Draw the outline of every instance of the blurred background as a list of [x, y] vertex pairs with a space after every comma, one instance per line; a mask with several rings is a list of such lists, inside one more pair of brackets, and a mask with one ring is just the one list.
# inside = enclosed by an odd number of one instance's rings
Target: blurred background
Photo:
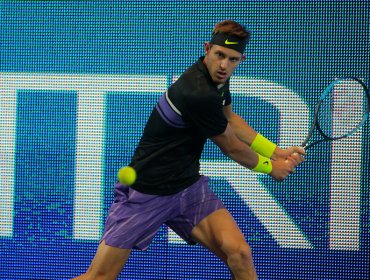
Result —
[[[246, 51], [246, 61], [242, 63], [231, 80], [233, 108], [257, 130], [283, 147], [301, 144], [308, 130], [315, 104], [324, 88], [337, 77], [352, 76], [360, 77], [369, 86], [369, 71], [370, 6], [368, 1], [130, 1], [0, 1], [0, 140], [0, 279], [68, 279], [85, 271], [94, 255], [112, 199], [117, 169], [129, 163], [146, 121], [158, 98], [175, 79], [204, 53], [203, 44], [210, 39], [214, 24], [225, 19], [233, 19], [246, 26], [253, 34]], [[259, 279], [369, 279], [370, 259], [369, 123], [362, 130], [353, 137], [333, 144], [324, 144], [310, 150], [305, 163], [283, 183], [273, 182], [270, 177], [255, 174], [238, 166], [222, 155], [214, 145], [207, 143], [201, 160], [202, 173], [211, 177], [211, 186], [232, 213], [252, 248]], [[120, 279], [228, 279], [229, 275], [225, 265], [200, 246], [187, 246], [164, 225], [147, 251], [133, 253]]]

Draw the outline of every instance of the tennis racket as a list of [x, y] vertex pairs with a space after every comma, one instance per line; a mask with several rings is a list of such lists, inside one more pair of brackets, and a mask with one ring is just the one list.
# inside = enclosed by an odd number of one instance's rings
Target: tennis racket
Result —
[[[370, 96], [369, 91], [364, 82], [357, 78], [352, 77], [350, 78], [341, 78], [334, 81], [325, 89], [317, 103], [312, 124], [308, 134], [302, 145], [306, 150], [321, 142], [337, 140], [350, 136], [360, 130], [369, 117], [370, 103]], [[315, 136], [319, 138], [313, 136], [315, 131], [315, 127], [317, 132]]]

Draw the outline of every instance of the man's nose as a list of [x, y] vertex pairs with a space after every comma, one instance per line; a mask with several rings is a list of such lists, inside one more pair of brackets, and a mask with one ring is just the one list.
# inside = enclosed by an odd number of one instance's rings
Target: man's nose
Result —
[[227, 69], [228, 64], [228, 60], [227, 59], [223, 59], [221, 62], [221, 63], [220, 65], [221, 69], [225, 70], [223, 69]]

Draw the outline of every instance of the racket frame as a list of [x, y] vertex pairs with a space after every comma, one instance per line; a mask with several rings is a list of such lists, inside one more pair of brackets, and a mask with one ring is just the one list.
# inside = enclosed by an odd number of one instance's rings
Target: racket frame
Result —
[[[327, 141], [331, 141], [340, 139], [348, 137], [356, 132], [362, 127], [369, 117], [370, 107], [370, 95], [369, 90], [363, 81], [358, 78], [354, 77], [348, 77], [342, 78], [337, 79], [330, 84], [324, 91], [321, 95], [319, 101], [316, 106], [314, 114], [314, 118], [311, 126], [306, 138], [301, 145], [301, 146], [305, 148], [306, 150], [319, 143]], [[318, 118], [320, 107], [325, 97], [329, 94], [333, 87], [339, 83], [345, 80], [350, 80], [354, 81], [358, 83], [362, 86], [365, 96], [367, 100], [367, 107], [365, 110], [362, 121], [355, 127], [347, 133], [343, 135], [336, 137], [330, 137], [326, 135], [320, 127], [319, 123]], [[313, 142], [307, 145], [308, 142], [316, 128], [320, 134], [323, 138], [319, 140]]]

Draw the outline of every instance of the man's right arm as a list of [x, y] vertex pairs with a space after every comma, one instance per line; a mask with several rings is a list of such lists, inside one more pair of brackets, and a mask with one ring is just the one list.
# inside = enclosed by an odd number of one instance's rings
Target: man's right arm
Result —
[[[221, 150], [224, 154], [239, 164], [249, 169], [252, 169], [256, 167], [258, 162], [258, 156], [248, 145], [243, 142], [238, 138], [229, 123], [223, 133], [210, 138]], [[270, 174], [275, 180], [281, 181], [285, 179], [288, 175], [294, 172], [295, 165], [293, 161], [289, 160], [277, 160], [275, 161], [271, 161], [272, 165], [272, 170]]]

